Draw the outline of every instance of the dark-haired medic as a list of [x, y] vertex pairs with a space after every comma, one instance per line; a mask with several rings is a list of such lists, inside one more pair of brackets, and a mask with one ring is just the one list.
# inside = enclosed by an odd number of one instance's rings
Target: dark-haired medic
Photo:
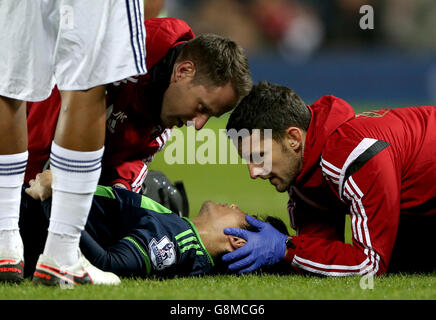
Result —
[[[245, 151], [241, 147], [239, 153], [247, 162], [251, 178], [269, 179], [279, 192], [289, 192], [288, 209], [292, 226], [298, 234], [290, 238], [271, 228], [255, 232], [244, 230], [226, 230], [226, 233], [247, 239], [247, 244], [222, 258], [232, 262], [229, 269], [247, 272], [262, 266], [285, 260], [297, 270], [329, 276], [342, 276], [368, 274], [380, 275], [388, 271], [422, 272], [435, 270], [436, 264], [434, 229], [436, 225], [436, 106], [427, 106], [377, 110], [355, 114], [351, 106], [343, 100], [334, 96], [324, 96], [308, 107], [292, 89], [262, 81], [242, 100], [229, 119], [227, 129], [248, 129], [251, 135], [241, 139], [252, 139], [256, 129], [272, 129], [271, 150], [264, 149], [262, 144], [251, 149], [251, 153], [272, 153], [271, 171], [262, 171], [262, 164], [250, 162], [250, 154], [241, 154]], [[346, 214], [351, 217], [352, 244], [344, 243], [344, 228]]]
[[[145, 20], [147, 54], [146, 58], [147, 74], [130, 78], [108, 85], [106, 96], [107, 111], [106, 128], [106, 141], [102, 164], [102, 171], [99, 183], [105, 185], [115, 185], [137, 192], [141, 192], [141, 186], [148, 172], [148, 166], [156, 152], [160, 151], [169, 139], [172, 127], [186, 125], [188, 121], [194, 121], [196, 129], [201, 129], [210, 117], [218, 117], [235, 107], [237, 102], [248, 93], [252, 86], [252, 82], [248, 63], [243, 48], [230, 39], [212, 34], [201, 35], [196, 37], [190, 27], [185, 21], [175, 18], [154, 18]], [[54, 132], [54, 128], [63, 103], [56, 87], [47, 101], [27, 103], [27, 119], [29, 131], [29, 156], [25, 180], [26, 184], [42, 171], [49, 157], [50, 145]]]

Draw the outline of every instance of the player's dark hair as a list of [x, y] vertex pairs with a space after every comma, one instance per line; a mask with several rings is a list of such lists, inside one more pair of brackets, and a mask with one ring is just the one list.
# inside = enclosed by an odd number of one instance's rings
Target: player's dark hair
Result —
[[191, 40], [185, 44], [178, 57], [176, 62], [187, 60], [193, 60], [197, 70], [194, 82], [198, 84], [221, 86], [225, 85], [230, 82], [238, 98], [238, 101], [248, 94], [253, 85], [247, 57], [242, 47], [230, 39], [213, 34], [203, 34]]
[[302, 99], [291, 89], [264, 81], [254, 86], [248, 95], [243, 98], [232, 113], [227, 124], [227, 130], [234, 129], [238, 131], [246, 128], [251, 133], [253, 129], [260, 129], [262, 133], [264, 129], [272, 129], [272, 137], [277, 141], [281, 140], [284, 136], [288, 127], [294, 126], [307, 131], [311, 120], [311, 113]]
[[[280, 232], [286, 235], [289, 235], [289, 233], [285, 223], [284, 223], [282, 219], [272, 216], [268, 215], [268, 216], [260, 216], [253, 215], [253, 217], [259, 220], [261, 220], [270, 224], [276, 229]], [[247, 223], [243, 226], [240, 228], [245, 229], [249, 231], [256, 232], [259, 230], [257, 228]]]

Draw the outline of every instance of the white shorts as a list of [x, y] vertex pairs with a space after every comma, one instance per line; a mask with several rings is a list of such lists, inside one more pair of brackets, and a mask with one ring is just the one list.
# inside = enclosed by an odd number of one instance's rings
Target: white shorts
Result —
[[145, 36], [143, 0], [0, 0], [0, 95], [27, 101], [42, 101], [50, 95], [52, 88], [56, 83], [60, 90], [85, 90], [147, 72], [145, 61]]

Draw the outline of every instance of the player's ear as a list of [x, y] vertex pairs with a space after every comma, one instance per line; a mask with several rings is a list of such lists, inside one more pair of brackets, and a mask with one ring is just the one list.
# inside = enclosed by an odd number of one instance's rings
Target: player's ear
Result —
[[245, 245], [246, 241], [245, 239], [238, 237], [230, 235], [227, 235], [227, 236], [229, 239], [229, 241], [233, 249], [235, 250]]
[[193, 78], [195, 75], [196, 70], [195, 66], [193, 62], [189, 60], [188, 60], [177, 63], [174, 67], [174, 76], [176, 81], [181, 80], [187, 78]]
[[290, 149], [295, 151], [299, 150], [302, 146], [303, 142], [303, 133], [301, 129], [297, 127], [289, 127], [286, 131], [285, 140], [287, 144]]

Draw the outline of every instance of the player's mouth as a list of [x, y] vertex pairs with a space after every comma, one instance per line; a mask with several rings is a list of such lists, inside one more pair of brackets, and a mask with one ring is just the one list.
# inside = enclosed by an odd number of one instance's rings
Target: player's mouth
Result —
[[230, 204], [232, 205], [226, 204], [220, 204], [222, 203], [216, 205], [223, 207], [224, 208], [236, 209], [240, 209], [239, 208], [236, 204]]
[[270, 183], [275, 186], [277, 183], [277, 178], [275, 177], [270, 177], [269, 180]]

